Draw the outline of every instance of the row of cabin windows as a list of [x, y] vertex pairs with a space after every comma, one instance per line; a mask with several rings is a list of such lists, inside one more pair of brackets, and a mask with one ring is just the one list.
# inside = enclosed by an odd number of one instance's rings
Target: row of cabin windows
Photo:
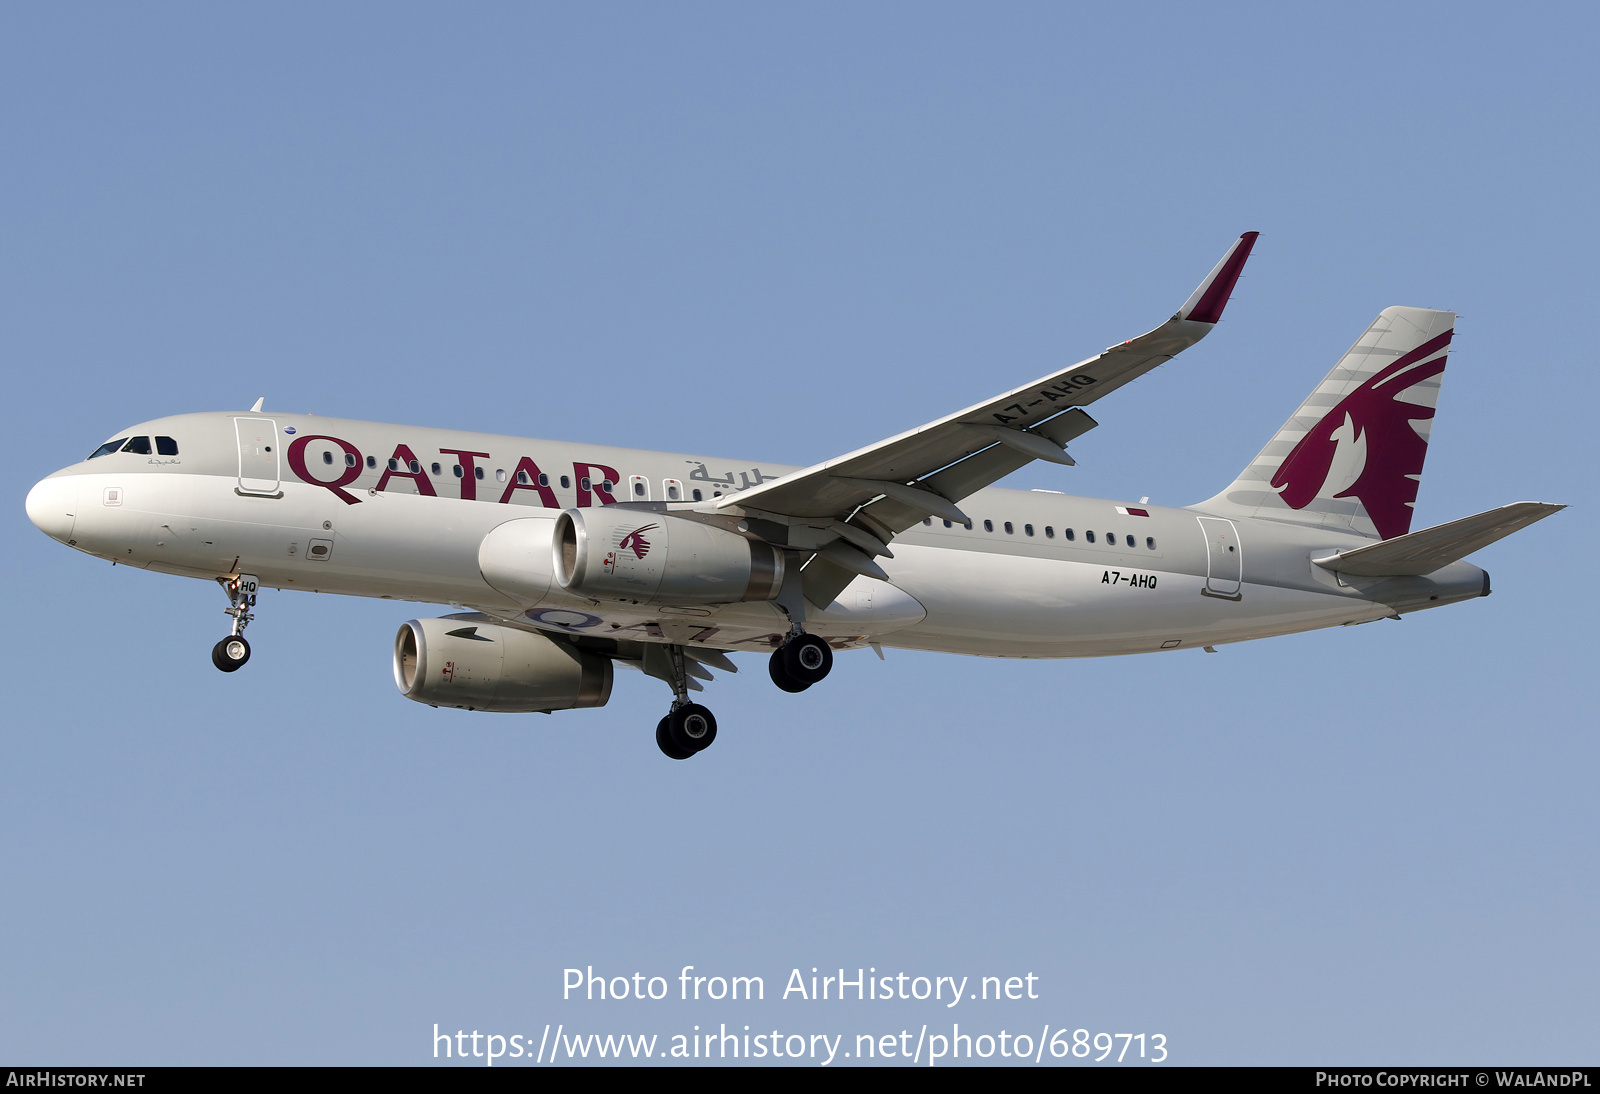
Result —
[[[1118, 533], [1106, 532], [1104, 536], [1107, 546], [1119, 546]], [[1062, 530], [1063, 539], [1074, 542], [1076, 536], [1074, 529], [1066, 528]], [[1035, 528], [1032, 523], [1022, 525], [1025, 536], [1031, 537], [1035, 535]], [[1007, 521], [1002, 523], [1005, 534], [1016, 534], [1013, 522]], [[1124, 535], [1127, 548], [1137, 548], [1136, 536]], [[1046, 525], [1043, 529], [1045, 538], [1055, 538], [1056, 532], [1053, 526]], [[1096, 532], [1087, 529], [1084, 534], [1087, 543], [1096, 543]], [[982, 523], [986, 532], [995, 532], [994, 521], [985, 519]], [[1152, 537], [1145, 537], [1145, 547], [1150, 550], [1156, 549], [1156, 540]], [[943, 522], [944, 527], [951, 528], [955, 524], [946, 518]], [[932, 517], [924, 519], [923, 523], [928, 526], [932, 526]], [[968, 522], [963, 525], [969, 530], [974, 526]]]
[[[100, 446], [87, 458], [91, 459], [119, 452], [144, 455], [152, 454], [151, 438], [147, 436], [117, 438]], [[175, 457], [180, 453], [176, 439], [158, 435], [154, 440], [154, 454]], [[666, 479], [663, 483], [663, 491], [668, 501], [683, 501], [683, 486], [678, 480]], [[648, 486], [644, 477], [632, 476], [632, 494], [639, 498], [648, 498]], [[406, 470], [412, 475], [421, 474], [421, 463], [415, 459], [406, 463]], [[356, 467], [358, 463], [356, 454], [345, 452], [342, 460], [346, 467]], [[527, 471], [517, 471], [517, 482], [525, 486], [532, 485], [532, 479]], [[336, 461], [333, 452], [325, 449], [322, 453], [322, 463], [332, 466]], [[396, 458], [390, 458], [386, 463], [390, 472], [401, 472], [401, 462]], [[611, 493], [616, 487], [611, 480], [603, 480], [598, 487], [603, 493]], [[586, 491], [595, 488], [592, 480], [586, 476], [579, 479], [581, 488]], [[558, 482], [562, 489], [571, 489], [571, 476], [561, 475]], [[456, 478], [465, 478], [465, 472], [461, 464], [454, 464], [451, 471]], [[474, 478], [482, 482], [487, 477], [484, 467], [474, 467]], [[432, 462], [429, 469], [435, 477], [444, 473], [440, 462]], [[364, 459], [367, 469], [377, 469], [377, 457], [369, 455]], [[540, 473], [537, 484], [543, 488], [550, 485], [550, 475]], [[495, 472], [496, 481], [503, 483], [507, 480], [507, 471], [498, 468]], [[697, 488], [691, 492], [694, 502], [704, 501], [703, 492]], [[715, 491], [714, 496], [721, 496], [721, 491]]]
[[[145, 436], [137, 436], [129, 438], [120, 438], [110, 441], [96, 449], [87, 459], [91, 459], [118, 452], [145, 455], [152, 455], [151, 437]], [[179, 454], [178, 444], [174, 438], [165, 436], [156, 436], [154, 440], [154, 454], [166, 456], [175, 456]]]
[[[99, 447], [87, 458], [91, 459], [117, 452], [146, 455], [152, 454], [151, 437], [138, 436], [113, 440]], [[177, 442], [172, 437], [156, 436], [154, 448], [156, 454], [170, 456], [179, 455]], [[682, 486], [677, 480], [665, 479], [662, 486], [668, 502], [682, 500]], [[633, 496], [640, 498], [648, 497], [647, 481], [642, 477], [634, 475], [631, 479]], [[522, 485], [533, 485], [528, 471], [518, 470], [517, 482]], [[413, 475], [421, 473], [420, 461], [409, 460], [406, 469]], [[390, 472], [400, 472], [400, 460], [391, 457], [387, 462]], [[1117, 533], [1107, 532], [1104, 538], [1109, 546], [1118, 546]], [[593, 489], [592, 479], [585, 475], [580, 480], [580, 487], [586, 491]], [[358, 464], [354, 454], [346, 452], [343, 461], [348, 468]], [[601, 492], [611, 493], [616, 487], [609, 479], [600, 483]], [[442, 464], [434, 461], [429, 468], [434, 476], [442, 475]], [[563, 475], [558, 478], [561, 489], [570, 489], [570, 476]], [[323, 462], [329, 465], [334, 463], [333, 453], [325, 449], [322, 454]], [[549, 487], [550, 476], [542, 473], [538, 477], [539, 487]], [[1075, 540], [1075, 530], [1066, 527], [1061, 534], [1068, 541]], [[474, 477], [480, 481], [486, 478], [484, 467], [474, 467]], [[454, 477], [464, 478], [464, 470], [459, 463], [452, 466]], [[696, 503], [704, 500], [702, 489], [694, 488], [692, 498]], [[504, 468], [495, 471], [496, 482], [505, 482], [507, 477]], [[1055, 527], [1046, 525], [1043, 530], [1046, 538], [1055, 538]], [[1087, 543], [1096, 543], [1096, 532], [1089, 530], [1084, 533]], [[1015, 534], [1013, 522], [1007, 521], [1002, 523], [1006, 534]], [[1138, 543], [1133, 535], [1125, 535], [1126, 545], [1134, 549]], [[369, 469], [376, 469], [377, 458], [369, 455], [365, 462]], [[1023, 525], [1024, 535], [1035, 536], [1034, 524]], [[1154, 551], [1156, 544], [1154, 537], [1146, 537], [1146, 547]], [[994, 521], [983, 521], [986, 532], [994, 532]], [[946, 528], [953, 527], [953, 522], [946, 519], [942, 521]], [[933, 520], [930, 516], [922, 522], [930, 527]], [[969, 530], [973, 527], [969, 521], [965, 526]], [[721, 496], [721, 491], [716, 491], [713, 496]]]
[[[119, 452], [144, 455], [152, 455], [151, 437], [146, 436], [117, 438], [102, 445], [89, 455], [89, 459]], [[176, 456], [180, 452], [175, 438], [157, 435], [154, 439], [153, 453], [164, 456]], [[683, 501], [683, 486], [678, 480], [664, 479], [663, 490], [667, 501]], [[632, 495], [642, 499], [648, 499], [648, 484], [642, 476], [632, 476]], [[412, 475], [421, 474], [421, 463], [416, 460], [409, 460], [405, 469]], [[527, 471], [517, 471], [517, 483], [526, 486], [533, 484]], [[342, 459], [346, 467], [357, 467], [356, 454], [345, 452]], [[332, 451], [324, 450], [321, 457], [325, 465], [333, 465], [336, 460]], [[400, 460], [391, 457], [386, 463], [391, 472], [401, 472]], [[605, 493], [611, 493], [616, 485], [609, 480], [602, 480], [599, 489]], [[435, 477], [443, 474], [441, 462], [431, 462], [430, 470]], [[451, 471], [456, 478], [464, 478], [465, 472], [461, 464], [454, 464]], [[592, 480], [586, 476], [579, 480], [581, 488], [586, 491], [593, 489]], [[550, 484], [550, 476], [541, 473], [538, 477], [538, 486], [547, 488]], [[562, 489], [571, 489], [570, 476], [561, 475], [558, 482]], [[481, 481], [487, 477], [484, 467], [474, 467], [474, 478]], [[505, 483], [508, 472], [498, 468], [495, 472], [496, 481]], [[367, 469], [377, 469], [377, 458], [370, 455], [365, 460]], [[691, 491], [694, 502], [704, 501], [703, 492], [697, 488]], [[721, 491], [715, 491], [714, 496], [721, 496]]]
[[[151, 437], [138, 436], [113, 440], [99, 447], [87, 458], [91, 459], [117, 452], [146, 455], [152, 454]], [[156, 454], [170, 456], [179, 455], [177, 442], [172, 437], [156, 436], [154, 450]], [[668, 501], [682, 500], [682, 486], [677, 480], [667, 479], [663, 481], [663, 491]], [[639, 498], [648, 498], [648, 486], [644, 477], [632, 476], [632, 494]], [[528, 471], [518, 470], [517, 482], [522, 485], [533, 485]], [[421, 473], [420, 461], [409, 460], [406, 469], [413, 475]], [[390, 472], [400, 472], [400, 460], [391, 457], [387, 462]], [[592, 480], [585, 475], [579, 480], [581, 489], [588, 491], [593, 488]], [[346, 452], [343, 461], [348, 468], [358, 464], [354, 454]], [[609, 479], [600, 483], [601, 492], [611, 493], [616, 487]], [[442, 475], [442, 464], [434, 461], [429, 468], [434, 476]], [[561, 489], [570, 489], [570, 476], [563, 475], [558, 478]], [[696, 487], [691, 491], [694, 502], [704, 501], [703, 491]], [[1076, 539], [1074, 530], [1066, 527], [1061, 534], [1068, 542]], [[322, 454], [323, 462], [329, 465], [334, 463], [333, 453], [325, 449]], [[1108, 545], [1117, 546], [1117, 534], [1108, 532], [1104, 534]], [[538, 477], [539, 487], [549, 487], [550, 476], [542, 473]], [[486, 478], [484, 467], [474, 467], [474, 477], [480, 481]], [[454, 477], [464, 478], [464, 470], [459, 463], [452, 466]], [[369, 455], [364, 462], [369, 469], [376, 469], [377, 458]], [[504, 483], [507, 477], [504, 468], [495, 471], [496, 481]], [[1138, 543], [1133, 535], [1125, 535], [1126, 545], [1134, 549]], [[1047, 525], [1043, 530], [1046, 538], [1055, 538], [1055, 528]], [[1014, 523], [1007, 521], [1003, 523], [1005, 534], [1014, 534]], [[1024, 535], [1035, 536], [1034, 524], [1023, 525]], [[1086, 542], [1096, 543], [1096, 532], [1085, 531]], [[1154, 551], [1156, 543], [1153, 537], [1146, 537], [1146, 547]], [[993, 520], [984, 520], [986, 532], [994, 532]], [[946, 528], [954, 527], [952, 521], [946, 519], [942, 521]], [[924, 525], [932, 525], [932, 517], [923, 520]], [[721, 491], [715, 491], [714, 496], [721, 497]], [[965, 526], [969, 530], [973, 527], [969, 521]]]

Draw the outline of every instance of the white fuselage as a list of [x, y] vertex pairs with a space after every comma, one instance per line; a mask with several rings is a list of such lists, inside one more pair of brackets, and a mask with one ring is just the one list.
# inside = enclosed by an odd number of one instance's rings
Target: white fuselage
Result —
[[[176, 455], [113, 453], [70, 466], [42, 481], [29, 496], [29, 515], [44, 531], [82, 551], [126, 565], [208, 579], [249, 572], [265, 586], [459, 606], [552, 631], [638, 641], [766, 651], [789, 624], [773, 602], [669, 606], [603, 603], [556, 590], [532, 603], [486, 582], [478, 554], [486, 536], [506, 521], [608, 504], [652, 503], [687, 511], [794, 470], [776, 465], [296, 415], [213, 413], [160, 418], [118, 434], [171, 438]], [[1045, 492], [987, 488], [961, 501], [972, 527], [933, 518], [895, 537], [892, 558], [878, 559], [891, 581], [857, 578], [826, 609], [809, 613], [805, 627], [842, 649], [867, 644], [990, 656], [1063, 657], [1134, 653], [1232, 642], [1378, 618], [1483, 595], [1487, 577], [1474, 566], [1457, 562], [1425, 578], [1341, 579], [1310, 560], [1373, 541], [1341, 532], [1265, 519], [1224, 519], [1192, 509], [1132, 505]]]

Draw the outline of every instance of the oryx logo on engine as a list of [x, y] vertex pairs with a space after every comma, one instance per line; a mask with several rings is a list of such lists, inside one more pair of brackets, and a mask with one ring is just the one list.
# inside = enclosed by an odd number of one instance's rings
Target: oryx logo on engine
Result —
[[634, 530], [625, 535], [618, 543], [618, 550], [632, 550], [636, 558], [641, 559], [650, 551], [650, 541], [644, 538], [643, 533], [658, 528], [658, 524], [650, 524]]

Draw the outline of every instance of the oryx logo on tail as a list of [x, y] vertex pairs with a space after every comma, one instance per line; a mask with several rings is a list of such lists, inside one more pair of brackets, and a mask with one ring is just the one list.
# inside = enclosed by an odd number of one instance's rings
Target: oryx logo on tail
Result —
[[1397, 306], [1384, 309], [1231, 485], [1198, 507], [1215, 513], [1266, 517], [1387, 539], [1408, 533], [1456, 317], [1452, 312]]
[[1442, 355], [1428, 361], [1447, 347], [1454, 331], [1447, 330], [1375, 373], [1328, 411], [1283, 460], [1270, 482], [1291, 509], [1302, 509], [1331, 486], [1331, 497], [1355, 497], [1362, 503], [1381, 537], [1387, 539], [1408, 532], [1428, 442], [1410, 423], [1433, 419], [1435, 407], [1402, 400], [1399, 396], [1419, 383], [1443, 372], [1447, 358]]

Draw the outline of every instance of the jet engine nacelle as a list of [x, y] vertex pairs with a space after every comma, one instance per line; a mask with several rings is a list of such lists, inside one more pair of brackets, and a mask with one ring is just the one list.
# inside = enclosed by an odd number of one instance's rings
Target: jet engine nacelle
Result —
[[608, 700], [614, 678], [611, 659], [586, 652], [541, 634], [487, 622], [483, 616], [466, 615], [409, 621], [401, 626], [395, 642], [394, 675], [398, 688], [407, 698], [434, 706], [493, 712], [548, 712], [560, 709], [603, 706]]
[[784, 558], [781, 550], [720, 527], [665, 514], [611, 507], [567, 510], [557, 518], [554, 530], [554, 578], [565, 591], [599, 600], [700, 604], [769, 601], [778, 597], [784, 578]]

